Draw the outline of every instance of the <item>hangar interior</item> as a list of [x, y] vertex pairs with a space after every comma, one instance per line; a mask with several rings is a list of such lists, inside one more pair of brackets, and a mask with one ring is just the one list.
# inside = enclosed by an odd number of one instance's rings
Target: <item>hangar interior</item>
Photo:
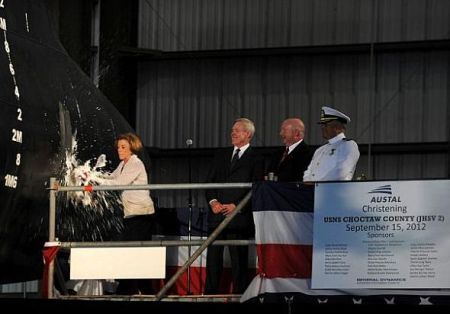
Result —
[[[228, 146], [230, 129], [235, 118], [246, 117], [255, 122], [256, 132], [252, 144], [268, 158], [273, 149], [282, 144], [278, 134], [281, 122], [287, 117], [300, 117], [306, 124], [305, 142], [316, 147], [323, 144], [317, 123], [321, 106], [328, 105], [340, 109], [352, 118], [345, 135], [359, 143], [361, 154], [355, 176], [375, 180], [399, 180], [445, 178], [450, 176], [449, 156], [450, 116], [450, 39], [449, 2], [444, 0], [409, 1], [369, 0], [362, 1], [260, 0], [180, 0], [100, 1], [85, 0], [76, 2], [49, 1], [61, 39], [68, 52], [126, 118], [142, 138], [151, 158], [151, 183], [187, 183], [190, 169], [192, 182], [204, 182], [208, 162], [216, 147]], [[154, 192], [162, 207], [186, 207], [186, 193], [177, 191]], [[203, 193], [194, 192], [194, 204], [199, 207], [205, 206]], [[188, 146], [186, 139], [192, 139], [193, 144]]]

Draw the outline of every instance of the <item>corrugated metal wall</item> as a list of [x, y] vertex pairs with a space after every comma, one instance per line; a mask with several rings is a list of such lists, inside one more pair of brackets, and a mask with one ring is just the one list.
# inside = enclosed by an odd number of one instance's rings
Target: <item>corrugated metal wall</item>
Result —
[[35, 280], [34, 281], [30, 281], [17, 283], [5, 284], [0, 285], [0, 293], [3, 297], [8, 296], [16, 297], [20, 295], [24, 298], [32, 296], [36, 296], [36, 295], [39, 291], [39, 281]]
[[257, 48], [321, 45], [378, 42], [427, 40], [434, 39], [449, 39], [449, 29], [450, 1], [446, 0], [141, 0], [139, 8], [139, 46], [143, 48], [159, 49], [165, 51]]
[[[229, 131], [234, 119], [244, 116], [255, 121], [257, 131], [253, 144], [260, 147], [280, 146], [278, 131], [282, 119], [294, 116], [301, 117], [307, 125], [306, 142], [317, 146], [323, 142], [317, 124], [321, 105], [332, 105], [347, 113], [353, 120], [346, 133], [360, 144], [399, 143], [448, 142], [450, 134], [450, 54], [448, 49], [422, 48], [376, 51], [372, 55], [369, 49], [357, 52], [328, 50], [320, 54], [275, 55], [210, 58], [198, 58], [182, 56], [178, 59], [139, 62], [137, 96], [137, 131], [142, 137], [146, 146], [169, 149], [186, 148], [186, 139], [191, 138], [194, 142], [193, 149], [229, 145]], [[139, 44], [141, 48], [157, 49], [167, 52], [332, 45], [339, 47], [356, 44], [438, 40], [450, 40], [450, 1], [441, 0], [170, 0], [140, 1], [139, 20]], [[445, 178], [449, 176], [449, 152], [417, 153], [361, 155], [356, 174], [369, 173], [371, 179]], [[187, 182], [187, 161], [184, 155], [177, 158], [161, 158], [153, 161], [152, 183]], [[184, 207], [187, 203], [185, 194], [178, 192], [157, 192], [163, 207]], [[208, 157], [193, 159], [194, 182], [204, 182]], [[201, 194], [195, 193], [194, 203], [201, 207], [205, 205]]]
[[448, 51], [432, 52], [414, 52], [384, 53], [376, 56], [375, 83], [371, 85], [368, 55], [263, 57], [223, 59], [185, 60], [150, 62], [141, 63], [139, 68], [137, 128], [147, 146], [154, 146], [162, 148], [183, 148], [187, 138], [193, 138], [195, 148], [225, 146], [229, 144], [229, 131], [234, 120], [242, 115], [253, 120], [257, 129], [253, 145], [258, 146], [272, 146], [280, 144], [278, 131], [281, 121], [290, 116], [302, 117], [307, 126], [306, 141], [318, 146], [322, 141], [317, 123], [322, 105], [332, 105], [347, 113], [354, 121], [348, 125], [348, 135], [363, 143], [439, 142], [448, 140], [450, 101], [449, 89], [450, 67], [450, 55]]

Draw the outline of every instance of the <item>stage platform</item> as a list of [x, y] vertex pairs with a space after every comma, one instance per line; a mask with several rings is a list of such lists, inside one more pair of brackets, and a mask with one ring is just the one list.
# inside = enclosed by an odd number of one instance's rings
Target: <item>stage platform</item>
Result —
[[66, 312], [76, 311], [78, 313], [98, 311], [98, 313], [139, 313], [137, 311], [162, 314], [168, 313], [179, 314], [223, 314], [253, 313], [262, 314], [269, 313], [273, 314], [314, 313], [379, 313], [383, 314], [405, 312], [409, 314], [416, 313], [450, 313], [450, 306], [418, 305], [390, 305], [354, 304], [350, 305], [339, 304], [267, 303], [240, 303], [227, 296], [212, 296], [167, 297], [160, 301], [155, 301], [155, 296], [125, 296], [79, 297], [73, 297], [54, 299], [42, 299], [0, 298], [0, 308], [17, 312], [25, 310], [29, 313], [48, 313], [65, 311]]
[[[196, 303], [239, 303], [240, 301], [241, 295], [229, 294], [225, 294], [223, 295], [186, 295], [182, 296], [178, 295], [168, 295], [163, 298], [158, 302], [173, 302]], [[157, 300], [156, 295], [112, 295], [90, 296], [67, 295], [65, 296], [59, 296], [58, 299], [65, 300], [75, 300], [98, 301], [152, 301], [156, 302]]]

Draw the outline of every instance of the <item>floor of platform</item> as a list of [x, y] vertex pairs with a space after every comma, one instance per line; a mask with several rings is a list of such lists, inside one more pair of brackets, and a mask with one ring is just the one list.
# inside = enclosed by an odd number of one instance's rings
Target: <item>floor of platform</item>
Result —
[[[241, 295], [228, 295], [186, 295], [182, 296], [178, 295], [170, 295], [166, 296], [159, 301], [163, 302], [203, 302], [236, 303], [240, 302]], [[101, 300], [105, 301], [109, 300], [126, 301], [157, 301], [156, 295], [112, 295], [90, 296], [68, 295], [62, 295], [55, 298], [55, 299], [70, 300]]]

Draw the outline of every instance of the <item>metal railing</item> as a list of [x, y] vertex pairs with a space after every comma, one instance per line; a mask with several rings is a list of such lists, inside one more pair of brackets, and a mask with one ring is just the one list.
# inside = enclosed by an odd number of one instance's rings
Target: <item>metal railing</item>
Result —
[[[215, 240], [220, 233], [241, 210], [247, 204], [251, 197], [251, 189], [241, 201], [233, 212], [225, 218], [213, 232], [205, 240], [187, 241], [180, 240], [136, 241], [115, 241], [93, 242], [57, 242], [61, 248], [66, 249], [81, 247], [144, 247], [167, 246], [200, 246], [188, 259], [184, 264], [167, 282], [156, 295], [157, 302], [162, 299], [170, 288], [177, 280], [201, 254], [209, 245], [252, 245], [256, 242], [253, 240]], [[56, 178], [50, 178], [49, 201], [49, 242], [52, 243], [57, 241], [55, 232], [56, 228], [56, 194], [60, 192], [81, 191], [93, 192], [98, 191], [142, 190], [165, 190], [176, 189], [180, 190], [195, 189], [209, 189], [248, 188], [252, 188], [252, 183], [211, 183], [167, 184], [131, 185], [127, 186], [122, 185], [98, 186], [58, 186]], [[48, 298], [54, 298], [53, 289], [54, 262], [52, 260], [48, 266]]]

